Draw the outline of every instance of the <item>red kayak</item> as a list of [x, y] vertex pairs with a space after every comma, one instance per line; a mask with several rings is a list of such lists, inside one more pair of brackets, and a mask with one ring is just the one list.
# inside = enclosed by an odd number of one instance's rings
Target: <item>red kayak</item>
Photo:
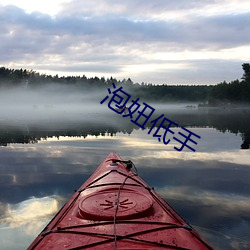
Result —
[[125, 250], [140, 249], [190, 249], [194, 250], [199, 249], [212, 249], [188, 223], [182, 218], [149, 186], [132, 170], [134, 166], [131, 161], [125, 161], [115, 153], [110, 153], [93, 174], [76, 192], [32, 243], [28, 249], [101, 249], [105, 250], [110, 249], [121, 249]]

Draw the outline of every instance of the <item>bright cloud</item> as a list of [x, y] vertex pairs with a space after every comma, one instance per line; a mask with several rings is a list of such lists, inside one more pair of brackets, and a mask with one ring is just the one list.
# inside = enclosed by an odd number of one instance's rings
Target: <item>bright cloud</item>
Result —
[[5, 6], [6, 5], [13, 5], [23, 9], [24, 11], [28, 13], [37, 12], [45, 13], [54, 16], [52, 15], [56, 15], [63, 7], [63, 4], [67, 1], [63, 0], [52, 0], [54, 1], [47, 0], [39, 1], [25, 0], [19, 1], [21, 0], [1, 0], [0, 3], [1, 4]]

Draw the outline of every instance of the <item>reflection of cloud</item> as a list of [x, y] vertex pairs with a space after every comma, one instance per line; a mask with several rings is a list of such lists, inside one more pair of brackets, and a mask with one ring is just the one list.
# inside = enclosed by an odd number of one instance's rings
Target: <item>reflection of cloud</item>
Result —
[[224, 194], [226, 193], [204, 191], [200, 189], [191, 188], [186, 186], [182, 187], [166, 187], [156, 189], [157, 193], [173, 206], [188, 222], [195, 226], [197, 230], [204, 238], [207, 242], [211, 243], [214, 249], [249, 249], [250, 245], [250, 222], [249, 224], [250, 199], [248, 196], [236, 195], [231, 193]]
[[169, 158], [178, 159], [190, 160], [211, 161], [216, 161], [232, 163], [250, 166], [250, 156], [248, 151], [238, 150], [234, 150], [230, 151], [222, 151], [218, 153], [219, 152], [193, 152], [195, 153], [189, 152], [181, 152], [181, 153], [176, 151], [174, 152], [160, 151], [162, 152], [154, 152], [154, 157], [162, 159], [166, 158], [171, 159]]
[[[169, 144], [165, 145], [152, 136], [154, 132], [153, 130], [150, 135], [148, 133], [149, 129], [141, 130], [134, 130], [131, 137], [126, 136], [122, 136], [117, 133], [117, 137], [124, 146], [141, 150], [144, 154], [140, 154], [139, 158], [141, 159], [150, 157], [151, 159], [164, 160], [162, 159], [168, 160], [173, 159], [178, 160], [182, 159], [186, 161], [190, 160], [209, 161], [214, 161], [225, 162], [244, 165], [250, 166], [250, 156], [248, 151], [240, 150], [235, 150], [232, 145], [241, 141], [240, 136], [236, 136], [229, 133], [222, 133], [212, 128], [208, 129], [198, 128], [191, 128], [190, 130], [196, 133], [201, 136], [200, 141], [197, 141], [198, 145], [190, 143], [188, 144], [198, 151], [194, 152], [184, 148], [181, 152], [175, 150], [174, 147], [180, 148], [180, 144], [175, 141], [169, 137], [171, 140]], [[180, 130], [176, 128], [171, 129], [177, 134]], [[227, 143], [224, 143], [226, 139]], [[178, 166], [182, 168], [182, 165]], [[213, 138], [211, 141], [211, 137]], [[137, 156], [134, 157], [138, 158]]]
[[0, 219], [0, 235], [1, 249], [9, 249], [13, 250], [19, 249], [23, 249], [27, 248], [30, 244], [52, 218], [53, 215], [58, 211], [61, 204], [63, 202], [61, 197], [57, 196], [48, 196], [41, 198], [31, 198], [17, 204], [5, 204], [2, 206], [4, 214]]
[[231, 151], [216, 153], [198, 153], [194, 155], [193, 159], [206, 160], [215, 160], [227, 162], [244, 165], [250, 166], [250, 156], [248, 151], [238, 150], [235, 150]]
[[33, 198], [14, 205], [8, 204], [5, 211], [5, 217], [0, 219], [0, 223], [3, 223], [8, 226], [12, 228], [19, 227], [25, 225], [25, 232], [28, 234], [34, 234], [34, 227], [38, 227], [37, 223], [40, 222], [43, 218], [46, 219], [58, 211], [58, 204], [57, 200], [53, 197], [44, 197], [42, 198]]
[[202, 191], [198, 188], [196, 192], [195, 190], [190, 188], [181, 186], [183, 187], [165, 187], [157, 189], [157, 193], [167, 200], [169, 199], [167, 198], [183, 201], [188, 203], [192, 203], [197, 204], [204, 206], [217, 206], [222, 209], [218, 210], [216, 215], [221, 214], [232, 214], [237, 215], [244, 214], [248, 214], [250, 210], [250, 198], [243, 196], [232, 194], [225, 194], [217, 192]]

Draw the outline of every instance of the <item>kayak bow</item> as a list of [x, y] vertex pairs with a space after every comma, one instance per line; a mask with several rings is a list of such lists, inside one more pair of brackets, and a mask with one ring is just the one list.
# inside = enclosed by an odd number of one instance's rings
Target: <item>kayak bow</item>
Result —
[[172, 207], [168, 204], [131, 169], [135, 166], [131, 161], [125, 161], [115, 153], [110, 153], [91, 176], [74, 194], [71, 198], [37, 237], [28, 249], [116, 249], [151, 249], [212, 249], [189, 224], [174, 211]]

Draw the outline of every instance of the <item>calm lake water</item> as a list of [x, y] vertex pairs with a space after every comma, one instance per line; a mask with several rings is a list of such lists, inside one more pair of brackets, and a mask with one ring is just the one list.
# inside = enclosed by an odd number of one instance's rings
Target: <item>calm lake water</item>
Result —
[[[200, 136], [201, 139], [192, 137], [198, 144], [189, 143], [197, 152], [186, 148], [179, 152], [173, 147], [181, 147], [179, 143], [172, 139], [173, 135], [168, 133], [171, 140], [169, 144], [165, 145], [152, 136], [155, 129], [149, 134], [150, 124], [146, 123], [146, 129], [142, 130], [128, 119], [124, 118], [105, 107], [106, 113], [85, 111], [81, 113], [68, 110], [48, 112], [52, 107], [40, 107], [34, 106], [28, 111], [33, 114], [27, 117], [23, 115], [12, 117], [10, 113], [0, 118], [0, 237], [1, 249], [26, 249], [37, 235], [78, 187], [87, 179], [105, 157], [112, 151], [117, 152], [122, 158], [132, 160], [136, 166], [141, 177], [151, 186], [216, 249], [250, 249], [250, 152], [249, 148], [250, 136], [250, 110], [229, 109], [201, 110], [195, 108], [189, 109], [180, 105], [155, 107], [160, 114], [164, 113], [166, 117]], [[176, 138], [181, 128], [173, 127]], [[39, 112], [38, 116], [32, 115]]]

